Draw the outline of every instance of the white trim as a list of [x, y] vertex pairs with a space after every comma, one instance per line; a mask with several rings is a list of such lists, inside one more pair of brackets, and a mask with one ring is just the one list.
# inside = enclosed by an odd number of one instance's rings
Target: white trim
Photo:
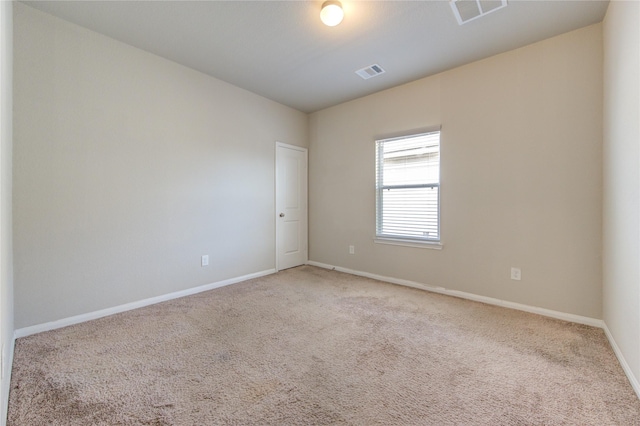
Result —
[[640, 399], [640, 383], [634, 374], [621, 351], [614, 338], [607, 325], [603, 321], [603, 328], [606, 336], [609, 342], [612, 347], [615, 354], [633, 389]]
[[[437, 130], [427, 131], [404, 136], [398, 136], [382, 139], [376, 139], [375, 145], [375, 225], [376, 239], [388, 239], [398, 241], [395, 243], [391, 242], [387, 244], [410, 246], [408, 247], [419, 247], [416, 243], [427, 242], [438, 243], [441, 241], [441, 166], [442, 162], [441, 141], [441, 135], [442, 131], [441, 124]], [[438, 240], [425, 240], [397, 235], [384, 234], [383, 230], [383, 216], [384, 207], [383, 194], [386, 189], [394, 188], [398, 189], [419, 188], [425, 187], [438, 188], [437, 195], [437, 225]], [[438, 145], [438, 179], [437, 183], [428, 183], [400, 184], [385, 186], [383, 177], [385, 168], [384, 163], [384, 145], [391, 142], [427, 137], [437, 133]], [[402, 240], [403, 244], [399, 244]]]
[[238, 277], [228, 279], [204, 285], [146, 299], [96, 311], [62, 319], [54, 321], [18, 329], [14, 333], [14, 338], [19, 338], [72, 325], [139, 308], [195, 294], [252, 279], [276, 273], [276, 269], [270, 269]]
[[[6, 331], [8, 335], [2, 335], [0, 346], [2, 361], [2, 369], [0, 383], [0, 425], [6, 425], [7, 419], [13, 357], [14, 340], [12, 335], [13, 331], [13, 319], [14, 305], [12, 293], [14, 279], [12, 270], [11, 225], [12, 221], [11, 204], [11, 156], [14, 134], [12, 120], [13, 94], [14, 34], [13, 9], [13, 2], [0, 1], [0, 8], [0, 150], [0, 166], [1, 170], [0, 177], [2, 192], [2, 206], [4, 210], [6, 200], [9, 207], [6, 218], [4, 214], [0, 221], [3, 227], [8, 222], [8, 227], [6, 235], [2, 229], [1, 241], [8, 241], [8, 253], [3, 253], [4, 256], [0, 265], [2, 281], [2, 293], [10, 295], [6, 309], [0, 307], [0, 330]], [[8, 200], [5, 199], [5, 188], [8, 193]], [[8, 182], [10, 188], [6, 188]]]
[[374, 239], [374, 243], [401, 246], [438, 250], [442, 250], [443, 246], [440, 242], [436, 241], [422, 241], [402, 239], [396, 238], [376, 237]]
[[531, 313], [575, 323], [587, 325], [595, 327], [602, 328], [604, 324], [602, 320], [547, 309], [503, 300], [460, 291], [447, 289], [442, 287], [435, 287], [413, 281], [383, 276], [379, 275], [321, 263], [312, 261], [306, 263], [310, 265], [374, 279], [395, 284], [416, 288], [442, 294], [508, 308]]
[[279, 220], [278, 189], [278, 180], [279, 176], [278, 169], [278, 148], [284, 148], [298, 151], [304, 154], [305, 168], [306, 193], [305, 196], [305, 211], [306, 215], [305, 219], [305, 230], [304, 259], [302, 264], [306, 264], [308, 260], [309, 247], [308, 238], [309, 221], [308, 216], [309, 212], [308, 205], [309, 196], [308, 185], [308, 165], [309, 161], [308, 156], [308, 148], [298, 146], [276, 141], [274, 151], [274, 205], [275, 239], [275, 270], [280, 272], [279, 241], [279, 234], [281, 230], [281, 221]]
[[377, 141], [378, 140], [399, 139], [414, 135], [421, 134], [431, 133], [436, 132], [442, 132], [442, 124], [438, 124], [409, 130], [401, 132], [397, 132], [385, 134], [379, 134], [373, 138]]
[[298, 146], [276, 141], [276, 143], [275, 141], [276, 147], [283, 147], [299, 151], [304, 152], [308, 152], [308, 149], [307, 148]]

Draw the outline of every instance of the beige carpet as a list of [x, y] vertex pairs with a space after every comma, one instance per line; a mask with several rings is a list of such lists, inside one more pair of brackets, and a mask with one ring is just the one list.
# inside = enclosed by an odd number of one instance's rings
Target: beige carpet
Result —
[[9, 406], [8, 425], [497, 425], [640, 425], [640, 404], [601, 330], [316, 268], [306, 266], [204, 293], [17, 340]]

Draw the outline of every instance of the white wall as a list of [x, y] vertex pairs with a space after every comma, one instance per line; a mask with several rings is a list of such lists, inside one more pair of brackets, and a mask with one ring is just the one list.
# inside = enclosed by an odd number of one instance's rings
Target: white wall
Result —
[[[601, 320], [602, 84], [602, 53], [601, 24], [597, 24], [500, 55], [312, 114], [310, 120], [310, 260], [372, 274], [402, 279]], [[441, 231], [444, 247], [442, 251], [375, 244], [374, 139], [442, 124], [441, 147]], [[510, 266], [522, 268], [522, 281], [510, 281]], [[355, 255], [348, 255], [348, 245], [355, 245]]]
[[[275, 141], [306, 146], [308, 133], [307, 115], [169, 61], [16, 3], [14, 17], [14, 206], [15, 316], [16, 328], [40, 324], [248, 274], [275, 268], [274, 163]], [[210, 267], [200, 267], [200, 255], [210, 255]]]
[[604, 42], [604, 151], [603, 255], [603, 310], [604, 320], [623, 357], [623, 364], [634, 377], [636, 390], [640, 396], [640, 283], [640, 3], [629, 1], [612, 1], [609, 5], [603, 26]]
[[13, 314], [14, 310], [13, 303], [12, 215], [12, 84], [13, 62], [12, 52], [13, 44], [13, 11], [13, 2], [1, 1], [0, 6], [0, 150], [0, 341], [3, 364], [0, 373], [0, 423], [5, 425], [10, 384], [11, 362], [13, 350], [13, 335], [14, 331]]

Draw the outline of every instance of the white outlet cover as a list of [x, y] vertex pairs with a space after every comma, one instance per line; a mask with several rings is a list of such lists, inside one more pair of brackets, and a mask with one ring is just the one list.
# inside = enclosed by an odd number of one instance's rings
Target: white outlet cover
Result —
[[207, 255], [203, 255], [201, 259], [201, 266], [208, 266], [209, 264], [209, 256]]
[[519, 268], [512, 267], [511, 270], [511, 279], [514, 280], [521, 280], [521, 269]]

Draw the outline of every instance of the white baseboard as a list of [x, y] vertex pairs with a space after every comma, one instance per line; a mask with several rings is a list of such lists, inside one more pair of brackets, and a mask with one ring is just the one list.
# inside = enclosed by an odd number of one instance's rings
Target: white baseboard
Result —
[[612, 334], [608, 328], [608, 326], [604, 323], [603, 329], [616, 356], [627, 377], [629, 380], [632, 387], [639, 398], [640, 398], [640, 384], [639, 380], [635, 376], [629, 365], [623, 355]]
[[323, 268], [365, 277], [387, 282], [425, 290], [433, 292], [490, 304], [541, 315], [570, 322], [602, 328], [632, 387], [636, 394], [640, 399], [640, 383], [634, 374], [613, 337], [605, 322], [602, 320], [536, 307], [473, 294], [439, 287], [434, 287], [412, 281], [388, 277], [379, 275], [326, 264], [309, 260], [307, 264]]
[[[308, 260], [307, 264], [323, 268], [365, 277], [396, 284], [475, 301], [537, 314], [576, 323], [602, 328], [634, 390], [640, 399], [640, 383], [633, 373], [606, 324], [602, 320], [531, 306], [439, 287], [433, 287], [418, 282], [383, 276]], [[15, 339], [46, 331], [52, 330], [158, 303], [202, 292], [275, 273], [276, 269], [262, 271], [205, 285], [143, 300], [42, 324], [27, 327], [16, 330], [9, 349], [8, 359], [4, 366], [7, 370], [3, 383], [6, 400], [2, 401], [5, 414], [8, 407], [8, 398], [15, 343]]]
[[444, 288], [440, 287], [434, 287], [412, 281], [388, 277], [379, 275], [326, 264], [309, 260], [307, 264], [320, 267], [387, 282], [425, 290], [433, 292], [504, 307], [537, 314], [570, 322], [602, 328], [615, 354], [633, 389], [640, 399], [640, 383], [638, 379], [634, 374], [613, 337], [605, 322], [602, 320], [566, 313], [502, 300]]
[[366, 272], [335, 266], [309, 260], [306, 264], [310, 265], [374, 279], [395, 284], [411, 287], [451, 296], [503, 307], [523, 311], [570, 322], [602, 328], [604, 324], [602, 320], [547, 309], [503, 300], [460, 291], [447, 289], [442, 287], [435, 287], [413, 281], [383, 276]]
[[56, 329], [100, 318], [166, 301], [183, 297], [218, 288], [255, 278], [261, 277], [275, 273], [276, 269], [270, 269], [201, 286], [175, 292], [142, 300], [71, 317], [32, 326], [25, 327], [15, 330], [14, 335], [14, 339], [24, 337], [42, 332]]

